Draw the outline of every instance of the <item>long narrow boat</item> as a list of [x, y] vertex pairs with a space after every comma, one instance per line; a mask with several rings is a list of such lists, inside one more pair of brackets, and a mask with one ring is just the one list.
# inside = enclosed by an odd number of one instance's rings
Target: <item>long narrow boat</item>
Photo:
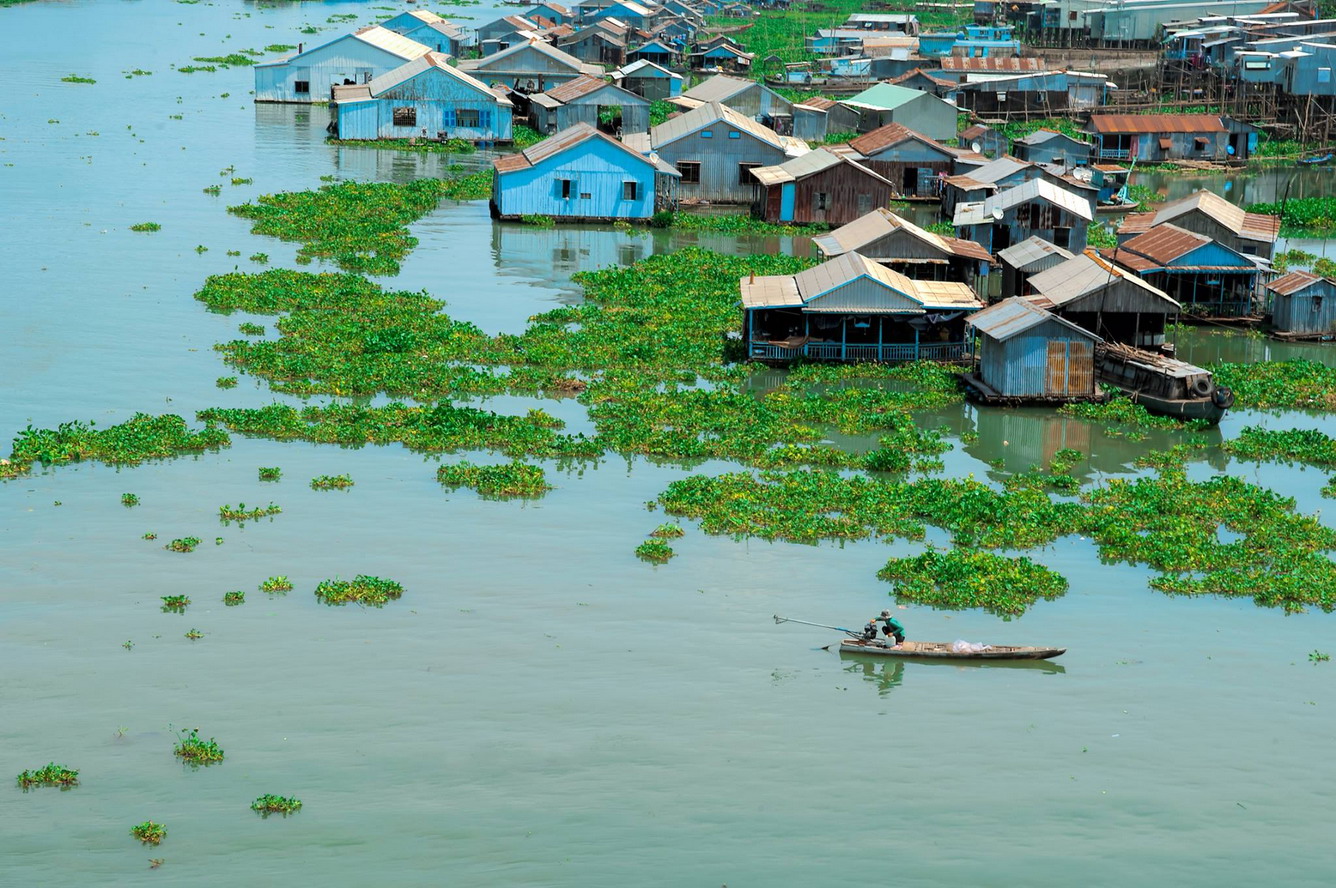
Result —
[[954, 651], [951, 643], [941, 642], [906, 641], [897, 647], [892, 647], [881, 641], [867, 641], [849, 638], [841, 642], [839, 651], [844, 652], [892, 657], [967, 660], [1036, 660], [1049, 659], [1065, 653], [1065, 648], [990, 645], [978, 652]]

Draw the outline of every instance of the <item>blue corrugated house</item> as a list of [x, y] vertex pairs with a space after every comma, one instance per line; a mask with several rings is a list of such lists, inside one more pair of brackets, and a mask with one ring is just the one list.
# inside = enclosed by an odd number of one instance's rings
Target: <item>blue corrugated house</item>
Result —
[[429, 47], [379, 26], [372, 26], [337, 38], [320, 46], [277, 60], [255, 64], [255, 102], [283, 102], [306, 103], [331, 100], [333, 86], [363, 84], [431, 51]]
[[584, 75], [602, 76], [605, 70], [599, 65], [586, 64], [557, 48], [541, 42], [528, 42], [480, 59], [463, 60], [458, 64], [461, 70], [488, 84], [502, 84], [523, 93], [536, 93]]
[[1250, 315], [1256, 307], [1257, 286], [1262, 270], [1255, 260], [1207, 236], [1164, 222], [1120, 244], [1116, 250], [1108, 249], [1101, 252], [1105, 257], [1131, 270], [1181, 304], [1187, 314], [1197, 316], [1236, 317]]
[[427, 54], [375, 79], [366, 85], [335, 87], [332, 108], [336, 136], [341, 139], [358, 140], [417, 137], [442, 140], [454, 138], [477, 142], [509, 142], [512, 138], [512, 102], [500, 91], [494, 91], [485, 84], [449, 65], [447, 57], [436, 53]]
[[1011, 297], [968, 317], [965, 323], [978, 334], [978, 375], [966, 378], [967, 389], [984, 400], [1049, 401], [1083, 400], [1096, 397], [1099, 391], [1094, 372], [1094, 346], [1103, 341], [1097, 335], [1022, 298]]
[[640, 154], [585, 123], [579, 123], [517, 154], [494, 159], [495, 170], [491, 206], [493, 217], [512, 220], [527, 215], [544, 215], [563, 221], [647, 220], [656, 210], [673, 208], [676, 202], [676, 183], [681, 174], [655, 157]]
[[1272, 322], [1276, 332], [1306, 338], [1329, 338], [1336, 335], [1336, 282], [1303, 270], [1295, 270], [1265, 285], [1272, 295]]
[[434, 13], [424, 10], [408, 10], [380, 23], [382, 27], [400, 34], [410, 39], [427, 46], [436, 52], [458, 57], [463, 49], [473, 44], [473, 38], [467, 30]]

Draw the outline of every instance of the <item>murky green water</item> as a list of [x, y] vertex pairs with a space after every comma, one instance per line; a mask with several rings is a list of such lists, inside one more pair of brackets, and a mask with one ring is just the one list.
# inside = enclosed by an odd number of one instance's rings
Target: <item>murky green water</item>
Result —
[[[433, 462], [395, 447], [352, 450], [239, 438], [225, 453], [118, 471], [85, 464], [0, 485], [0, 667], [4, 675], [0, 779], [53, 759], [82, 771], [74, 792], [0, 790], [0, 884], [9, 885], [494, 885], [822, 885], [867, 876], [904, 884], [1329, 884], [1336, 856], [1329, 841], [1336, 664], [1310, 665], [1308, 651], [1332, 648], [1332, 617], [1260, 611], [1249, 602], [1171, 599], [1146, 588], [1144, 569], [1100, 565], [1089, 542], [1070, 537], [1033, 556], [1071, 579], [1071, 593], [1008, 624], [985, 614], [904, 610], [912, 637], [1068, 645], [1058, 668], [987, 668], [863, 662], [820, 650], [833, 634], [770, 621], [773, 614], [855, 625], [888, 602], [874, 571], [920, 544], [787, 545], [686, 535], [670, 565], [652, 569], [632, 549], [662, 518], [642, 505], [690, 469], [612, 457], [581, 473], [548, 472], [559, 488], [532, 505], [490, 502], [436, 485]], [[211, 316], [189, 297], [207, 274], [233, 269], [257, 250], [291, 266], [295, 247], [255, 236], [223, 207], [265, 192], [311, 187], [324, 175], [400, 180], [484, 161], [326, 148], [322, 109], [252, 107], [248, 69], [184, 75], [168, 69], [193, 57], [298, 40], [297, 28], [362, 5], [154, 2], [35, 3], [0, 12], [0, 43], [12, 80], [0, 105], [0, 202], [8, 222], [0, 272], [5, 288], [0, 374], [0, 440], [34, 424], [269, 403], [274, 397], [250, 380], [227, 392], [212, 385], [227, 370], [210, 349], [244, 318]], [[394, 285], [428, 289], [487, 330], [515, 330], [533, 313], [580, 297], [570, 273], [695, 241], [722, 249], [805, 250], [802, 241], [495, 227], [480, 204], [446, 206], [414, 227], [421, 241]], [[1136, 454], [1178, 440], [1165, 432], [1135, 444], [1045, 410], [985, 410], [961, 405], [928, 418], [953, 434], [947, 473], [985, 475], [1045, 461], [1062, 446], [1088, 451], [1084, 480], [1126, 475]], [[319, 579], [365, 572], [402, 581], [406, 598], [381, 610], [323, 608], [310, 593]], [[1319, 472], [1214, 459], [1191, 472], [1239, 471], [1322, 511]], [[1321, 348], [1214, 335], [1183, 343], [1192, 359], [1331, 354]], [[197, 727], [227, 749], [223, 765], [190, 773], [171, 757], [172, 727]], [[243, 530], [216, 523], [219, 504], [275, 500], [284, 513]], [[1225, 438], [1249, 423], [1332, 427], [1327, 417], [1238, 413], [1221, 426]], [[299, 816], [261, 821], [246, 806], [267, 791], [303, 799]], [[170, 828], [160, 849], [140, 848], [127, 829], [150, 817]], [[348, 472], [357, 482], [346, 494], [310, 491], [311, 476]], [[272, 600], [253, 589], [269, 575], [288, 574], [297, 590]], [[159, 596], [185, 592], [196, 600], [184, 616], [159, 613]], [[161, 541], [193, 533], [206, 543], [190, 556], [163, 551]], [[543, 405], [582, 430], [583, 407], [570, 400]], [[258, 483], [256, 466], [282, 466], [279, 484]], [[222, 593], [245, 588], [248, 604], [224, 609]], [[69, 72], [96, 77], [93, 86], [58, 82]], [[141, 220], [163, 224], [156, 235], [129, 232]], [[497, 398], [495, 409], [522, 410], [531, 402]], [[736, 467], [713, 461], [689, 470], [715, 472]], [[482, 24], [494, 9], [465, 7]]]

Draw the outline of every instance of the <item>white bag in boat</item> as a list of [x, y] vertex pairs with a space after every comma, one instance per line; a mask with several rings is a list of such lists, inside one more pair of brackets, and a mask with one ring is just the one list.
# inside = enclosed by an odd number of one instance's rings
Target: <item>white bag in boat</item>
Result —
[[978, 653], [986, 650], [991, 646], [981, 643], [973, 643], [958, 639], [952, 643], [951, 648], [953, 653]]

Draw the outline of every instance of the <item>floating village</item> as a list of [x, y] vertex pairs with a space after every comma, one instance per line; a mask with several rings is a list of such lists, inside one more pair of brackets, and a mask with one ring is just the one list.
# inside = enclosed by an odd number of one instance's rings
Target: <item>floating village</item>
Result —
[[18, 779], [0, 799], [0, 885], [236, 884], [592, 886], [829, 884], [876, 858], [887, 881], [1121, 885], [1327, 884], [1335, 870], [1326, 752], [1335, 723], [1336, 521], [1336, 230], [1336, 21], [1314, 0], [448, 0], [0, 0], [0, 45], [19, 73], [0, 110], [0, 204], [10, 221], [0, 407], [0, 663], [12, 685], [0, 756]]

